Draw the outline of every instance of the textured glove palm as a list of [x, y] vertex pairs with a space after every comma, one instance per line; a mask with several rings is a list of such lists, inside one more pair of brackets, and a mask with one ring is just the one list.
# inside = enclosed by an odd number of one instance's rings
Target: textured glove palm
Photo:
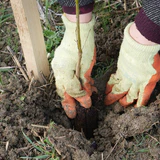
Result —
[[93, 81], [90, 76], [91, 76], [91, 72], [94, 65], [95, 64], [96, 56], [94, 40], [94, 32], [93, 28], [95, 23], [95, 19], [93, 16], [91, 22], [87, 23], [80, 24], [82, 51], [83, 55], [82, 56], [80, 68], [80, 82], [77, 78], [75, 74], [76, 70], [76, 66], [78, 61], [78, 50], [77, 46], [76, 27], [76, 23], [70, 22], [63, 14], [62, 19], [66, 28], [66, 30], [62, 41], [60, 45], [56, 50], [55, 53], [54, 58], [51, 63], [54, 72], [56, 83], [57, 92], [60, 97], [62, 97], [62, 106], [64, 109], [66, 113], [69, 118], [75, 118], [76, 114], [76, 102], [75, 100], [79, 101], [82, 106], [88, 109], [91, 105], [91, 99], [90, 97], [92, 93], [93, 86], [92, 86], [94, 82]]
[[137, 101], [135, 107], [139, 107], [143, 105], [146, 105], [154, 88], [156, 84], [160, 79], [160, 55], [157, 53], [160, 49], [160, 45], [146, 46], [148, 45], [142, 45], [133, 40], [131, 36], [129, 34], [129, 29], [131, 25], [130, 23], [125, 29], [124, 34], [124, 38], [121, 46], [120, 53], [118, 61], [118, 68], [115, 74], [112, 74], [109, 81], [108, 82], [106, 88], [106, 92], [105, 105], [109, 105], [118, 100], [121, 104], [123, 106], [127, 106], [135, 101]]

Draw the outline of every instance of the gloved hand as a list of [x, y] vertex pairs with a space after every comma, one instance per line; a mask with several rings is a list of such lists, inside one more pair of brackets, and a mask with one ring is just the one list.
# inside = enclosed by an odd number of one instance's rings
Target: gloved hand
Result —
[[76, 116], [76, 99], [83, 107], [87, 108], [91, 107], [92, 102], [90, 97], [93, 91], [93, 90], [97, 90], [93, 86], [94, 82], [92, 78], [91, 77], [91, 72], [96, 60], [96, 53], [94, 41], [94, 32], [93, 28], [95, 23], [95, 20], [94, 15], [89, 23], [81, 23], [80, 26], [80, 31], [82, 51], [82, 56], [80, 68], [80, 80], [75, 76], [77, 61], [78, 63], [78, 51], [77, 44], [76, 27], [76, 23], [70, 22], [63, 14], [62, 19], [64, 24], [66, 28], [66, 30], [62, 41], [59, 47], [56, 49], [54, 57], [51, 63], [52, 69], [53, 69], [56, 82], [56, 86], [58, 95], [62, 98], [62, 102], [61, 103], [66, 113], [69, 118], [75, 118]]
[[160, 56], [158, 52], [160, 49], [160, 45], [154, 45], [150, 46], [140, 44], [133, 40], [129, 33], [129, 29], [131, 25], [130, 23], [125, 29], [124, 32], [124, 38], [121, 46], [120, 53], [118, 61], [118, 67], [116, 73], [111, 75], [111, 76], [106, 86], [106, 90], [105, 105], [109, 105], [113, 103], [118, 100], [121, 104], [121, 105], [125, 107], [131, 104], [136, 101], [137, 101], [135, 107], [139, 107], [147, 104], [147, 103], [154, 88], [156, 84], [160, 79]]

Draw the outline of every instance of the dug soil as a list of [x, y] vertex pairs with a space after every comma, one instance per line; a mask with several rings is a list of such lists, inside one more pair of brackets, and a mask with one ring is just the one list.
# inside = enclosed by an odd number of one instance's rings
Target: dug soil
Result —
[[[49, 141], [53, 144], [58, 156], [62, 159], [67, 160], [156, 160], [160, 159], [160, 87], [160, 83], [158, 83], [147, 106], [138, 108], [134, 108], [134, 105], [124, 108], [117, 102], [109, 106], [104, 106], [103, 102], [105, 89], [105, 85], [111, 74], [115, 72], [120, 45], [122, 41], [124, 27], [134, 18], [133, 14], [121, 20], [122, 17], [117, 14], [113, 19], [111, 18], [112, 22], [109, 26], [109, 32], [104, 32], [101, 24], [97, 16], [97, 23], [95, 29], [96, 35], [97, 59], [97, 63], [102, 64], [110, 62], [113, 60], [113, 62], [104, 74], [98, 77], [95, 77], [95, 85], [98, 89], [99, 92], [94, 105], [98, 113], [98, 128], [94, 130], [93, 137], [89, 139], [86, 138], [83, 131], [79, 132], [73, 128], [73, 121], [67, 118], [60, 104], [60, 99], [56, 93], [56, 89], [53, 81], [42, 85], [35, 81], [33, 83], [27, 82], [20, 73], [18, 68], [8, 72], [0, 72], [0, 120], [0, 160], [19, 160], [23, 157], [33, 157], [42, 154], [31, 145], [23, 134], [28, 136], [33, 142], [47, 136]], [[10, 56], [6, 59], [9, 54], [6, 48], [6, 44], [5, 42], [1, 45], [0, 66], [2, 67], [15, 65]], [[97, 74], [97, 67], [96, 65], [93, 71], [93, 75]], [[3, 29], [7, 26], [12, 30], [12, 26], [6, 24]], [[2, 38], [5, 34], [1, 32]]]

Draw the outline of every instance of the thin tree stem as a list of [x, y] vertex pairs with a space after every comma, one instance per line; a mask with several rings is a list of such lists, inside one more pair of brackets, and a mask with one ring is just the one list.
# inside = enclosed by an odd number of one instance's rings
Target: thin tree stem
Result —
[[78, 54], [78, 60], [76, 68], [76, 75], [79, 80], [80, 76], [80, 70], [81, 68], [80, 67], [82, 55], [81, 41], [80, 32], [80, 27], [79, 12], [79, 0], [75, 0], [76, 6], [76, 16], [77, 22], [76, 20], [77, 26], [76, 30], [77, 34], [77, 40]]

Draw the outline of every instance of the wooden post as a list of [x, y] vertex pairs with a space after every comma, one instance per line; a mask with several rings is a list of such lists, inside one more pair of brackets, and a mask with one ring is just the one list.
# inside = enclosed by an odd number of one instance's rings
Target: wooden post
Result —
[[43, 80], [42, 74], [45, 76], [49, 76], [50, 71], [49, 70], [49, 63], [47, 59], [47, 56], [46, 51], [42, 29], [39, 16], [36, 0], [10, 0], [15, 19], [17, 26], [21, 43], [24, 54], [28, 75], [30, 79], [33, 75], [36, 80], [38, 80], [42, 83], [44, 83], [44, 78]]

